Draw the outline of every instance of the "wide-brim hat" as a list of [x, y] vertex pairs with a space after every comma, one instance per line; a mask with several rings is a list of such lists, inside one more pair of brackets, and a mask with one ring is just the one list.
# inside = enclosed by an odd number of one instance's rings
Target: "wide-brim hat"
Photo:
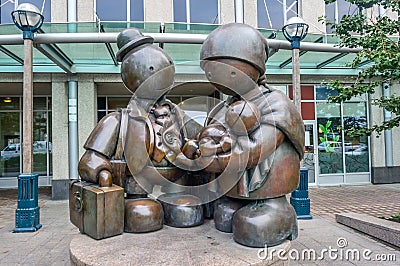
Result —
[[153, 37], [148, 36], [144, 36], [138, 29], [134, 28], [124, 29], [118, 36], [117, 39], [117, 45], [119, 49], [120, 50], [116, 53], [116, 57], [119, 62], [121, 62], [126, 54], [133, 49], [141, 45], [148, 43], [152, 44], [154, 41]]

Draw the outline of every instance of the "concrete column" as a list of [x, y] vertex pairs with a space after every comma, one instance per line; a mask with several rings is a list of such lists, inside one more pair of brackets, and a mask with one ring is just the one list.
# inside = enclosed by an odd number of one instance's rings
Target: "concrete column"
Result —
[[52, 163], [53, 167], [52, 188], [52, 199], [68, 199], [69, 168], [68, 153], [68, 101], [68, 94], [67, 83], [62, 80], [58, 81], [53, 81], [52, 86], [52, 113], [51, 111], [52, 119]]
[[245, 5], [244, 6], [244, 23], [254, 27], [257, 28], [258, 26], [258, 17], [257, 0], [253, 0], [247, 1], [248, 0], [244, 1]]
[[96, 125], [97, 123], [97, 93], [95, 85], [92, 78], [81, 80], [83, 79], [79, 78], [78, 85], [78, 126], [79, 150], [79, 159], [85, 151], [83, 147], [88, 137]]
[[220, 13], [221, 19], [221, 24], [225, 24], [233, 22], [235, 22], [235, 12], [234, 1], [230, 0], [220, 0], [220, 5], [221, 15]]
[[67, 16], [68, 18], [67, 11], [68, 13], [67, 2], [69, 0], [52, 0], [51, 9], [51, 22], [54, 23], [66, 22], [68, 21]]
[[95, 13], [94, 6], [95, 0], [76, 0], [77, 2], [77, 21], [81, 22], [90, 21], [92, 22], [95, 21]]
[[311, 33], [326, 33], [326, 29], [325, 24], [322, 24], [322, 22], [318, 22], [318, 17], [325, 15], [325, 5], [324, 1], [306, 1], [302, 0], [304, 1], [300, 1], [300, 5], [301, 15], [305, 22], [309, 24], [309, 28], [308, 32]]
[[172, 22], [174, 21], [173, 16], [173, 1], [171, 0], [167, 1], [153, 0], [144, 0], [144, 20], [150, 22]]
[[[386, 165], [385, 158], [384, 153], [385, 155], [385, 139], [382, 133], [377, 139], [377, 134], [373, 133], [370, 138], [371, 164], [371, 179], [372, 183], [385, 183], [389, 180]], [[377, 124], [381, 124], [384, 120], [383, 112], [381, 108], [374, 105], [369, 104], [370, 126]], [[371, 95], [370, 101], [378, 98], [382, 96], [382, 91], [379, 87], [375, 90], [375, 94]]]

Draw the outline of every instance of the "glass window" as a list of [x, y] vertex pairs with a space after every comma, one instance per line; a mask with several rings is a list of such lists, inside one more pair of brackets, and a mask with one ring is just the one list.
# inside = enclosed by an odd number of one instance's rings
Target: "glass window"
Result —
[[340, 21], [344, 15], [352, 15], [357, 14], [358, 10], [358, 9], [357, 5], [347, 2], [349, 1], [343, 0], [338, 0], [337, 3], [338, 3], [337, 10], [337, 19]]
[[328, 100], [328, 96], [337, 96], [338, 94], [338, 92], [337, 91], [330, 88], [326, 86], [316, 86], [316, 100]]
[[106, 110], [106, 97], [98, 97], [97, 100], [97, 106], [98, 110]]
[[1, 151], [0, 166], [0, 177], [18, 176], [20, 172], [20, 112], [0, 112], [0, 147]]
[[123, 108], [126, 108], [131, 98], [132, 97], [98, 97], [97, 100], [97, 109], [98, 111], [97, 116], [99, 122], [107, 113], [113, 112]]
[[130, 21], [144, 21], [144, 0], [131, 0], [130, 7]]
[[173, 3], [174, 22], [186, 22], [186, 0], [174, 0]]
[[34, 97], [33, 100], [33, 109], [36, 110], [47, 110], [47, 108], [46, 97]]
[[122, 108], [126, 108], [128, 104], [130, 99], [132, 98], [128, 97], [108, 97], [108, 112], [117, 111], [117, 110]]
[[[336, 2], [332, 3], [329, 4], [325, 6], [325, 12], [327, 20], [333, 22], [337, 23], [341, 20], [344, 15], [353, 15], [357, 13], [358, 9], [357, 5], [348, 2], [344, 0], [337, 0]], [[332, 28], [328, 25], [327, 26], [327, 33], [331, 33], [333, 32]]]
[[[34, 5], [41, 11], [43, 16], [44, 16], [44, 22], [51, 22], [51, 1], [47, 0], [48, 1], [42, 0], [19, 0], [18, 3], [18, 4], [25, 3], [30, 3]], [[43, 5], [44, 3], [44, 7]]]
[[258, 26], [259, 28], [263, 28], [281, 30], [285, 23], [285, 19], [292, 17], [297, 16], [298, 13], [297, 8], [297, 0], [287, 0], [285, 7], [283, 1], [279, 0], [257, 0]]
[[98, 111], [98, 122], [106, 115], [106, 111]]
[[0, 24], [8, 24], [13, 23], [12, 16], [11, 18], [11, 13], [15, 8], [14, 3], [9, 0], [0, 0]]
[[0, 110], [19, 110], [19, 102], [20, 98], [18, 97], [0, 97]]
[[174, 22], [196, 23], [217, 24], [219, 23], [218, 4], [219, 0], [205, 0], [201, 1], [197, 0], [189, 0], [189, 8], [190, 10], [189, 19], [187, 18], [186, 9], [186, 0], [174, 0], [173, 3]]
[[[368, 137], [366, 136], [355, 137], [348, 135], [346, 130], [344, 136], [345, 158], [346, 172], [352, 173], [353, 172], [369, 172], [369, 160], [368, 141]], [[358, 129], [367, 127], [366, 106], [366, 102], [361, 102], [359, 103], [343, 103], [343, 122], [345, 130], [353, 128]]]
[[127, 0], [115, 0], [111, 1], [107, 0], [96, 0], [96, 11], [97, 15], [101, 21], [127, 21]]
[[33, 152], [34, 168], [34, 172], [40, 175], [47, 175], [47, 149], [48, 145], [47, 138], [48, 137], [47, 130], [47, 123], [48, 121], [47, 116], [47, 112], [43, 111], [36, 111], [33, 115]]
[[340, 105], [332, 103], [317, 103], [317, 114], [318, 136], [318, 140], [319, 170], [320, 174], [343, 173], [342, 139], [341, 136], [341, 124]]
[[218, 24], [218, 0], [211, 0], [193, 1], [194, 0], [190, 1], [190, 23], [201, 23], [214, 24]]
[[[21, 120], [22, 110], [19, 109], [21, 97], [2, 97], [0, 103], [0, 148], [1, 152], [0, 167], [0, 177], [18, 177], [21, 167], [21, 162], [20, 158], [21, 154], [20, 136], [21, 132]], [[48, 176], [52, 174], [52, 159], [51, 154], [52, 150], [51, 119], [51, 97], [34, 97], [33, 102], [34, 113], [33, 114], [33, 146], [34, 172], [40, 175]]]

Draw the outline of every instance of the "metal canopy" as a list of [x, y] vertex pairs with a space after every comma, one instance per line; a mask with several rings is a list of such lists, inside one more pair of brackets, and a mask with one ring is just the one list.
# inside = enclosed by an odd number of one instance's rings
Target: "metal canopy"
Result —
[[319, 69], [330, 64], [331, 63], [347, 55], [347, 53], [341, 53], [337, 55], [332, 57], [329, 59], [323, 62], [319, 63], [316, 67], [318, 69]]
[[1, 45], [0, 46], [0, 51], [6, 55], [13, 59], [22, 65], [24, 64], [24, 60], [20, 57], [15, 54], [6, 48]]
[[[280, 68], [282, 68], [286, 66], [292, 62], [292, 57], [291, 57], [279, 65]], [[323, 37], [319, 37], [318, 39], [313, 42], [315, 43], [322, 43], [323, 41]], [[307, 51], [308, 50], [303, 50], [301, 51], [300, 51], [299, 55], [300, 57], [306, 53]]]
[[[137, 27], [146, 35], [153, 37], [156, 43], [163, 43], [165, 51], [173, 58], [178, 73], [191, 74], [202, 74], [199, 64], [199, 57], [201, 45], [209, 33], [219, 25], [164, 23], [164, 33], [160, 33], [160, 23], [124, 23], [116, 22], [104, 23], [99, 27], [95, 22], [86, 22], [84, 23], [58, 23], [44, 24], [42, 27], [43, 33], [36, 33], [34, 42], [36, 49], [33, 62], [34, 72], [87, 73], [119, 73], [120, 71], [118, 63], [115, 58], [115, 51], [119, 51], [116, 45], [116, 38], [123, 29], [131, 27]], [[341, 47], [337, 46], [338, 41], [333, 35], [308, 34], [306, 38], [301, 44], [301, 56], [300, 65], [302, 74], [327, 75], [355, 75], [359, 70], [349, 68], [346, 63], [351, 61], [360, 49]], [[0, 72], [23, 72], [22, 66], [23, 62], [23, 41], [21, 32], [12, 24], [0, 25]], [[267, 64], [267, 74], [291, 74], [291, 57], [290, 44], [284, 37], [282, 33], [270, 30], [258, 29], [267, 38], [270, 49], [269, 58]], [[371, 63], [366, 61], [361, 67]]]

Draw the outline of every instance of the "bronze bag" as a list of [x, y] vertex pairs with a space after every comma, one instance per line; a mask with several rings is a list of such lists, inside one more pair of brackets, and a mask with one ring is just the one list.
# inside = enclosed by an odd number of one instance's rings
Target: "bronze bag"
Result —
[[114, 185], [111, 187], [100, 187], [92, 183], [81, 181], [72, 181], [71, 184], [69, 194], [69, 199], [70, 219], [73, 224], [78, 227], [81, 233], [84, 233], [95, 239], [101, 239], [117, 235], [123, 233], [124, 225], [124, 191], [121, 187]]

